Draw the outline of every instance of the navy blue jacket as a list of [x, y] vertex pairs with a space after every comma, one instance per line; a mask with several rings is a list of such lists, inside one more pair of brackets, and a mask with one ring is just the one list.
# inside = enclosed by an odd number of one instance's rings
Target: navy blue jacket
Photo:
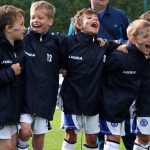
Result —
[[[98, 35], [98, 37], [99, 37], [110, 40], [127, 40], [126, 30], [129, 24], [129, 20], [127, 15], [126, 14], [123, 10], [111, 7], [108, 4], [108, 6], [102, 17], [101, 18], [99, 13], [98, 16], [99, 17], [101, 25], [100, 28]], [[102, 24], [101, 22], [104, 22], [105, 25]], [[108, 32], [108, 30], [111, 34], [111, 36]], [[104, 26], [106, 26], [108, 27], [104, 28]], [[106, 28], [108, 28], [108, 29], [107, 31]]]
[[26, 37], [24, 41], [25, 45], [25, 84], [26, 82], [25, 89], [25, 98], [22, 112], [27, 113], [48, 119], [48, 120], [52, 120], [56, 104], [58, 88], [59, 84], [59, 80], [60, 58], [60, 52], [58, 46], [57, 35], [49, 32], [41, 36], [41, 35], [30, 30]]
[[66, 64], [67, 73], [62, 84], [60, 94], [63, 100], [64, 112], [70, 114], [74, 114], [79, 115], [83, 114], [89, 116], [97, 114], [99, 112], [100, 98], [100, 87], [102, 80], [102, 73], [105, 59], [104, 55], [106, 51], [112, 48], [111, 46], [117, 45], [115, 43], [111, 44], [107, 44], [103, 47], [99, 47], [99, 45], [96, 41], [95, 39], [93, 42], [93, 37], [87, 34], [79, 32], [78, 31], [76, 35], [72, 35], [70, 36], [62, 42], [61, 47], [62, 48], [67, 49], [67, 66]]
[[128, 43], [128, 53], [124, 53], [119, 51], [115, 51], [107, 57], [105, 69], [105, 76], [106, 78], [103, 89], [103, 99], [101, 107], [102, 112], [100, 113], [102, 118], [105, 120], [112, 122], [122, 122], [125, 118], [133, 101], [137, 98], [141, 80], [141, 78], [145, 62], [145, 58], [144, 54], [139, 51], [135, 46], [130, 43]]
[[143, 71], [141, 82], [141, 84], [138, 97], [136, 104], [137, 112], [137, 116], [148, 117], [150, 117], [150, 59], [147, 59], [145, 63], [145, 65]]
[[21, 102], [23, 98], [23, 79], [22, 75], [19, 75], [15, 76], [15, 74], [12, 68], [11, 67], [12, 64], [18, 63], [22, 64], [23, 60], [23, 49], [20, 49], [20, 42], [15, 43], [15, 46], [12, 46], [8, 40], [6, 39], [2, 33], [0, 33], [0, 126], [7, 125], [16, 124], [19, 122], [20, 116], [20, 108]]

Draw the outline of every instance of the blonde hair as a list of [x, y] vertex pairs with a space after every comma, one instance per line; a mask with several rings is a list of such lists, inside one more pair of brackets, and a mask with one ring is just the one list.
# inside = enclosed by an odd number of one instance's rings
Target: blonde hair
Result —
[[71, 21], [74, 26], [75, 31], [79, 30], [78, 29], [76, 25], [78, 24], [78, 25], [82, 24], [83, 20], [83, 17], [86, 15], [94, 15], [92, 14], [97, 15], [97, 12], [93, 9], [89, 8], [87, 9], [85, 8], [83, 9], [79, 11], [78, 10], [76, 14], [71, 20]]
[[3, 31], [4, 30], [6, 25], [14, 26], [12, 25], [15, 23], [16, 19], [18, 16], [21, 17], [23, 16], [24, 18], [25, 15], [23, 10], [14, 6], [10, 5], [3, 5], [5, 6], [1, 6], [0, 9], [0, 31]]
[[46, 15], [50, 18], [54, 18], [55, 12], [56, 12], [56, 8], [51, 4], [49, 2], [45, 1], [41, 0], [43, 1], [37, 1], [32, 3], [31, 5], [30, 12], [38, 9], [45, 9], [46, 11]]
[[142, 14], [139, 18], [145, 20], [149, 21], [150, 23], [150, 10], [148, 10], [148, 11]]
[[136, 20], [129, 24], [128, 28], [127, 29], [127, 35], [129, 39], [132, 37], [136, 38], [135, 37], [139, 34], [139, 29], [145, 28], [146, 27], [150, 27], [150, 22], [147, 21], [142, 19], [137, 19], [139, 20]]

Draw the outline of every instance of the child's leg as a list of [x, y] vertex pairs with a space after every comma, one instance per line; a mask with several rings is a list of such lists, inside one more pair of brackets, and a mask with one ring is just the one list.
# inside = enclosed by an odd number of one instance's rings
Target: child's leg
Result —
[[63, 143], [62, 148], [62, 150], [74, 150], [74, 147], [77, 140], [77, 136], [74, 131], [75, 130], [66, 130], [66, 131]]
[[98, 134], [100, 130], [99, 125], [99, 115], [97, 114], [98, 115], [88, 116], [82, 116], [81, 119], [82, 117], [81, 122], [84, 124], [82, 124], [84, 132], [85, 132], [85, 137], [86, 145], [85, 143], [86, 150], [98, 150], [97, 139], [97, 134]]
[[98, 150], [97, 139], [97, 134], [87, 134], [85, 135], [86, 139], [86, 143], [88, 143], [83, 145], [86, 147], [86, 150]]
[[44, 144], [45, 134], [40, 134], [36, 135], [34, 134], [32, 138], [32, 146], [33, 150], [43, 150], [44, 148]]
[[32, 135], [32, 129], [31, 125], [33, 121], [33, 119], [31, 115], [29, 114], [22, 114], [20, 118], [20, 125], [21, 127], [19, 131], [18, 141], [17, 148], [18, 146], [18, 150], [28, 150], [29, 145], [28, 142], [30, 138]]
[[136, 139], [135, 142], [133, 149], [134, 150], [139, 150], [150, 149], [150, 142], [149, 144], [150, 140], [150, 135], [146, 135], [138, 134]]
[[16, 150], [17, 133], [17, 125], [5, 125], [7, 126], [2, 126], [4, 127], [0, 129], [0, 150]]
[[104, 150], [119, 150], [120, 138], [120, 136], [118, 135], [106, 135], [106, 142], [104, 146]]
[[0, 139], [0, 149], [3, 150], [12, 150], [12, 140], [10, 139]]
[[124, 136], [125, 134], [125, 124], [124, 120], [122, 123], [115, 123], [100, 119], [100, 129], [102, 133], [106, 135], [105, 138], [106, 136], [105, 141], [106, 141], [104, 146], [104, 150], [119, 150], [120, 136]]
[[150, 117], [137, 117], [136, 120], [136, 130], [134, 131], [137, 131], [137, 135], [134, 146], [133, 150], [139, 150], [150, 149]]
[[18, 137], [16, 132], [13, 136], [12, 134], [12, 141], [11, 139], [12, 143], [13, 150], [16, 150], [17, 148], [17, 139]]
[[78, 125], [77, 117], [76, 115], [66, 114], [62, 112], [61, 121], [61, 129], [65, 129], [66, 132], [65, 133], [63, 144], [62, 146], [62, 150], [74, 150], [74, 147], [77, 140], [77, 134], [80, 130], [79, 123]]

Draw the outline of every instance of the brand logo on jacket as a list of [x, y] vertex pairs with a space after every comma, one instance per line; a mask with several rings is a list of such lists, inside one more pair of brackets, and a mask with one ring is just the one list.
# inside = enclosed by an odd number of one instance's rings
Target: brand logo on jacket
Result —
[[35, 57], [35, 54], [34, 53], [30, 53], [26, 51], [24, 51], [27, 56], [31, 57]]
[[136, 71], [125, 71], [124, 69], [123, 74], [136, 74]]
[[82, 60], [82, 57], [78, 56], [73, 56], [69, 55], [70, 60], [71, 59], [78, 60]]
[[12, 64], [12, 60], [4, 60], [0, 62], [2, 63], [0, 64]]

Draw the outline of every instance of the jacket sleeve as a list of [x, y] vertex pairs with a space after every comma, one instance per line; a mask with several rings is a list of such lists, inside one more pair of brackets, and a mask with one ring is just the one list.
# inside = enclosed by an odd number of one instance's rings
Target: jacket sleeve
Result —
[[[1, 63], [0, 66], [0, 85], [5, 84], [12, 81], [12, 80], [15, 76], [15, 74], [12, 68], [10, 67], [2, 67]], [[2, 58], [1, 52], [0, 50], [0, 63], [1, 61], [1, 56]]]
[[61, 35], [60, 37], [59, 35], [59, 39], [58, 42], [60, 54], [61, 62], [61, 68], [63, 69], [67, 69], [67, 64], [68, 56], [67, 41], [67, 36], [65, 35]]
[[121, 53], [124, 53], [119, 51], [115, 51], [113, 52], [108, 56], [106, 57], [105, 68], [106, 71], [109, 72], [120, 69], [122, 66]]
[[111, 54], [114, 50], [116, 50], [118, 46], [122, 44], [120, 41], [116, 40], [110, 40], [105, 42], [107, 43], [105, 44], [106, 48], [106, 53], [107, 55]]

